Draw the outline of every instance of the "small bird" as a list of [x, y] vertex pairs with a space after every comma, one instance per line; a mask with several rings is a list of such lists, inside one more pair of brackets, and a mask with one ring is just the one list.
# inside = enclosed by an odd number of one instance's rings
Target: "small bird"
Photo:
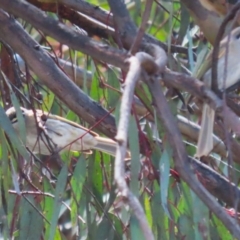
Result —
[[[55, 152], [61, 152], [69, 150], [72, 151], [83, 151], [86, 153], [91, 153], [91, 149], [95, 149], [109, 154], [115, 156], [117, 144], [116, 142], [108, 138], [101, 137], [96, 133], [74, 122], [70, 121], [58, 116], [50, 114], [41, 110], [29, 110], [21, 107], [21, 109], [25, 123], [26, 129], [26, 147], [31, 151], [38, 154], [49, 155]], [[14, 128], [19, 136], [20, 136], [18, 121], [16, 111], [14, 107], [10, 107], [6, 112], [6, 114], [9, 118]], [[131, 157], [129, 152], [127, 157]]]
[[[230, 37], [226, 36], [220, 43], [218, 62], [217, 70], [218, 74], [218, 88], [221, 92], [229, 88], [237, 83], [240, 79], [240, 63], [239, 59], [240, 51], [240, 27], [236, 27], [230, 34]], [[215, 112], [208, 104], [204, 103], [203, 106], [202, 119], [201, 128], [198, 140], [197, 148], [196, 157], [206, 156], [210, 153], [213, 148], [213, 129], [215, 114]], [[197, 75], [198, 80], [203, 76], [204, 83], [207, 87], [211, 88], [211, 72], [212, 54], [212, 50], [208, 56], [203, 66]], [[225, 64], [227, 64], [226, 69], [226, 80], [224, 86], [224, 78]], [[228, 54], [228, 61], [229, 62], [225, 63], [225, 56], [226, 52]], [[228, 51], [226, 51], [227, 45], [229, 43]]]

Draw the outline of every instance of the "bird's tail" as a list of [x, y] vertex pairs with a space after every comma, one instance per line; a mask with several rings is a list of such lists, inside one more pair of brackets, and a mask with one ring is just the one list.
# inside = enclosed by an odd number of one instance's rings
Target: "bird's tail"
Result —
[[[106, 153], [111, 155], [112, 156], [116, 156], [116, 152], [117, 144], [116, 142], [108, 138], [103, 138], [105, 137], [96, 136], [98, 137], [95, 137], [97, 141], [97, 145], [94, 146], [94, 149], [99, 150]], [[129, 151], [127, 150], [126, 156], [125, 160], [129, 160], [131, 156]]]
[[199, 135], [197, 147], [197, 151], [195, 155], [197, 157], [206, 156], [210, 153], [213, 148], [213, 129], [214, 123], [215, 111], [207, 104], [203, 104], [203, 110], [201, 127]]

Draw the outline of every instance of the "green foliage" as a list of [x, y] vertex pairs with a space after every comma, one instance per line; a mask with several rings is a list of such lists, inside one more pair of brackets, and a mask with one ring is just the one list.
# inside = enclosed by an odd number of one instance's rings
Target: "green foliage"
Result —
[[[10, 88], [8, 103], [1, 89], [0, 124], [0, 189], [1, 193], [0, 204], [0, 238], [7, 239], [103, 239], [116, 240], [127, 239], [138, 240], [145, 239], [137, 219], [133, 212], [118, 193], [114, 181], [114, 158], [106, 154], [96, 151], [89, 155], [82, 153], [65, 153], [58, 157], [50, 156], [46, 157], [39, 155], [34, 157], [25, 149], [26, 131], [23, 117], [20, 110], [20, 106], [33, 106], [82, 124], [91, 127], [59, 100], [53, 92], [46, 88], [33, 72], [28, 69], [25, 79], [18, 88], [8, 86], [5, 90]], [[209, 210], [184, 182], [173, 174], [174, 169], [172, 149], [167, 140], [165, 130], [155, 111], [149, 90], [145, 84], [141, 82], [135, 92], [135, 96], [148, 111], [140, 116], [136, 113], [137, 104], [133, 105], [128, 134], [129, 148], [132, 158], [130, 163], [125, 163], [126, 177], [130, 189], [139, 200], [142, 206], [149, 225], [156, 239], [232, 239], [226, 228]], [[34, 40], [39, 40], [39, 44], [53, 47], [48, 52], [53, 55], [61, 56], [72, 63], [84, 68], [84, 75], [81, 85], [77, 83], [77, 79], [73, 79], [91, 98], [114, 115], [117, 125], [119, 120], [119, 110], [121, 102], [121, 83], [124, 79], [125, 73], [113, 67], [100, 63], [88, 56], [70, 49], [65, 50], [65, 45], [37, 31], [27, 24], [22, 24]], [[154, 1], [147, 28], [145, 32], [166, 43], [169, 49], [172, 42], [172, 33], [178, 33], [178, 43], [188, 47], [188, 62], [187, 67], [193, 71], [193, 76], [198, 71], [208, 52], [208, 45], [194, 42], [190, 29], [192, 22], [188, 12], [180, 1], [166, 1]], [[135, 0], [128, 2], [127, 6], [130, 14], [136, 25], [140, 26], [145, 7], [146, 1]], [[3, 108], [6, 104], [15, 106], [17, 110], [17, 116], [21, 126], [20, 137], [15, 132]], [[178, 98], [173, 100], [170, 95], [169, 100], [175, 115], [181, 113], [182, 102]], [[106, 0], [92, 0], [87, 3], [98, 5], [106, 10], [111, 10]], [[196, 147], [188, 144], [188, 154], [193, 155]], [[87, 77], [86, 69], [91, 71], [92, 77], [90, 81]], [[54, 19], [59, 19], [58, 12], [50, 14]], [[179, 68], [181, 64], [177, 54], [175, 63]], [[114, 40], [110, 37], [105, 40], [108, 44]], [[140, 154], [142, 147], [146, 150], [145, 155]], [[63, 19], [64, 24], [74, 25], [71, 21], [67, 22]], [[194, 48], [197, 44], [197, 59], [194, 59], [196, 53]], [[225, 165], [219, 167], [223, 172]], [[41, 1], [47, 3], [52, 1]]]

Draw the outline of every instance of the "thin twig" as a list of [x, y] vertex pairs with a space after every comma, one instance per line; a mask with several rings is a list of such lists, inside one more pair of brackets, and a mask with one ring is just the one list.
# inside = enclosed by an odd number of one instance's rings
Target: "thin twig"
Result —
[[145, 31], [150, 14], [153, 1], [154, 0], [148, 0], [146, 3], [145, 9], [144, 11], [142, 20], [141, 25], [137, 33], [133, 43], [130, 49], [130, 53], [133, 54], [135, 54], [137, 52], [143, 37], [145, 33]]

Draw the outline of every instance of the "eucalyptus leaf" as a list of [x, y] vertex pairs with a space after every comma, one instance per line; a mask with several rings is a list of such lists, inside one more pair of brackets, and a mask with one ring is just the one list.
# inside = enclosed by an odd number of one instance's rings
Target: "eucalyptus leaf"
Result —
[[4, 130], [8, 136], [11, 142], [14, 146], [19, 152], [26, 160], [29, 160], [30, 155], [29, 154], [26, 149], [23, 143], [19, 138], [11, 123], [4, 110], [0, 105], [0, 125]]
[[25, 120], [21, 109], [19, 108], [21, 107], [17, 98], [13, 91], [11, 89], [10, 94], [10, 95], [12, 102], [12, 103], [16, 111], [17, 116], [17, 120], [19, 132], [21, 139], [25, 145], [26, 141], [26, 129]]
[[170, 160], [171, 156], [170, 149], [166, 147], [164, 150], [159, 163], [160, 174], [161, 190], [161, 200], [162, 206], [165, 212], [170, 219], [171, 217], [168, 208], [168, 193], [169, 181], [170, 173], [169, 175], [170, 169]]
[[56, 239], [55, 236], [57, 236], [56, 229], [57, 229], [58, 217], [59, 215], [62, 202], [62, 200], [65, 190], [66, 183], [67, 179], [68, 171], [67, 165], [64, 165], [58, 177], [55, 193], [54, 207], [51, 222], [51, 226], [48, 239], [50, 240], [54, 240]]

